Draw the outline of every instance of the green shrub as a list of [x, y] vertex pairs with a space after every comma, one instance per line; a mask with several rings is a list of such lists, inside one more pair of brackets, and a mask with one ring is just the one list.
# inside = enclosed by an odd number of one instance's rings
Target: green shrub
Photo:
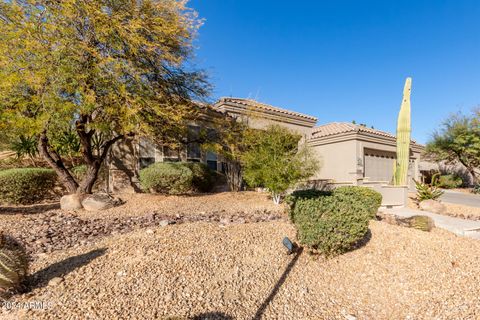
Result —
[[141, 186], [144, 191], [150, 191], [169, 194], [182, 194], [192, 190], [193, 173], [191, 169], [183, 163], [169, 162], [157, 162], [141, 170], [139, 175]]
[[341, 199], [346, 202], [357, 203], [361, 206], [363, 206], [368, 210], [370, 218], [372, 219], [375, 217], [379, 207], [381, 206], [382, 199], [382, 195], [378, 192], [370, 188], [357, 186], [345, 186], [334, 189], [333, 193], [336, 197]]
[[192, 177], [192, 184], [194, 191], [203, 192], [207, 192], [211, 191], [215, 183], [215, 172], [211, 170], [208, 166], [203, 163], [197, 162], [190, 162], [184, 163], [192, 172], [193, 176]]
[[56, 179], [56, 175], [54, 171], [50, 169], [38, 168], [18, 168], [0, 171], [0, 203], [11, 204], [31, 204], [45, 199], [54, 187]]
[[416, 185], [417, 195], [417, 199], [418, 201], [431, 200], [429, 199], [435, 200], [439, 198], [444, 192], [436, 187], [436, 185], [430, 185], [419, 182], [415, 180], [414, 181]]
[[371, 213], [367, 207], [354, 199], [351, 201], [344, 201], [348, 198], [343, 195], [337, 195], [333, 194], [330, 196], [326, 195], [311, 199], [303, 198], [297, 199], [295, 205], [292, 210], [290, 216], [298, 231], [297, 236], [300, 243], [327, 256], [340, 254], [350, 250], [366, 236]]
[[296, 203], [299, 199], [308, 199], [317, 198], [321, 196], [324, 196], [331, 195], [331, 191], [322, 191], [315, 189], [306, 189], [302, 190], [297, 190], [293, 192], [289, 195], [285, 197], [285, 201], [286, 203], [292, 210], [295, 205]]
[[456, 188], [461, 187], [463, 183], [462, 178], [451, 174], [447, 175], [443, 175], [439, 177], [437, 184], [438, 187], [448, 189]]

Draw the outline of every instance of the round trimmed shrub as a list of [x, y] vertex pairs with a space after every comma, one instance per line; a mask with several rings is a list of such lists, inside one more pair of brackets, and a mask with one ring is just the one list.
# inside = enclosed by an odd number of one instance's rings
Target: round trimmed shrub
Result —
[[369, 222], [375, 215], [381, 203], [381, 195], [372, 189], [361, 187], [340, 187], [330, 193], [326, 192], [307, 190], [291, 194], [290, 207], [290, 217], [297, 229], [297, 237], [300, 243], [327, 256], [341, 254], [354, 248], [367, 234]]
[[297, 190], [292, 192], [292, 193], [285, 197], [285, 202], [292, 210], [296, 203], [299, 199], [308, 199], [317, 198], [321, 196], [324, 196], [331, 195], [331, 191], [323, 191], [315, 189], [305, 189], [301, 190]]
[[0, 203], [9, 204], [31, 204], [46, 199], [55, 185], [56, 179], [56, 174], [52, 169], [38, 168], [17, 168], [0, 171]]
[[381, 205], [382, 199], [382, 195], [378, 192], [370, 188], [358, 186], [342, 186], [344, 187], [339, 187], [333, 190], [333, 195], [345, 202], [361, 206], [363, 206], [368, 210], [369, 216], [371, 219], [375, 218], [378, 209]]
[[182, 163], [168, 162], [157, 162], [141, 170], [139, 175], [141, 187], [145, 191], [155, 192], [169, 194], [181, 194], [186, 193], [192, 189], [193, 171]]
[[201, 192], [208, 192], [212, 190], [215, 182], [215, 173], [208, 166], [203, 163], [197, 162], [188, 162], [184, 163], [192, 172], [193, 176], [192, 177], [192, 186], [194, 191]]

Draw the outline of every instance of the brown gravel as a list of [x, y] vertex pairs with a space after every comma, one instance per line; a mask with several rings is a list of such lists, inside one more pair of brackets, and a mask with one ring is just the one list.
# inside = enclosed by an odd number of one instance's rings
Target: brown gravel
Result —
[[[148, 231], [142, 230], [123, 235], [110, 237], [94, 245], [43, 255], [33, 265], [33, 271], [37, 273], [40, 282], [39, 287], [29, 294], [18, 297], [16, 301], [36, 301], [51, 302], [54, 306], [44, 311], [33, 310], [9, 312], [3, 310], [5, 317], [9, 315], [23, 319], [152, 319], [170, 316], [192, 317], [211, 312], [230, 316], [234, 319], [252, 319], [294, 257], [285, 254], [281, 241], [284, 236], [294, 237], [295, 230], [287, 221], [223, 226], [209, 223], [194, 223], [169, 226]], [[316, 259], [304, 252], [300, 256], [271, 302], [265, 308], [262, 319], [344, 319], [349, 314], [361, 319], [478, 319], [480, 315], [480, 282], [478, 278], [480, 242], [472, 239], [461, 238], [437, 229], [430, 233], [394, 226], [374, 220], [370, 225], [372, 237], [364, 247], [330, 260]], [[59, 277], [49, 285], [41, 286], [51, 279]]]
[[[327, 260], [302, 253], [295, 263], [295, 256], [286, 254], [281, 242], [284, 236], [295, 239], [295, 228], [285, 220], [268, 219], [283, 213], [283, 207], [275, 207], [265, 195], [254, 193], [225, 193], [198, 197], [168, 197], [148, 195], [131, 195], [124, 206], [98, 213], [78, 212], [77, 217], [70, 213], [60, 219], [57, 210], [25, 215], [0, 215], [0, 228], [20, 228], [31, 235], [36, 233], [35, 224], [58, 231], [62, 225], [68, 230], [68, 221], [85, 221], [87, 226], [117, 227], [120, 220], [137, 222], [123, 234], [101, 234], [73, 248], [56, 247], [54, 252], [37, 253], [31, 267], [33, 290], [29, 293], [14, 297], [0, 311], [1, 319], [164, 319], [170, 316], [201, 319], [251, 319], [256, 315], [266, 319], [346, 319], [351, 316], [361, 319], [480, 319], [480, 254], [480, 241], [456, 236], [440, 229], [424, 232], [375, 221], [370, 223], [371, 238], [363, 247], [338, 257]], [[181, 215], [187, 222], [161, 226], [144, 223], [151, 213]], [[20, 307], [11, 303], [42, 303], [52, 305], [44, 310]], [[63, 234], [68, 243], [78, 231]], [[252, 223], [233, 223], [247, 216], [247, 222], [268, 221]]]
[[[480, 208], [468, 206], [457, 204], [442, 202], [446, 207], [446, 211], [444, 215], [465, 219], [474, 220], [480, 220]], [[412, 209], [419, 210], [418, 203], [414, 194], [410, 194], [408, 201], [408, 207]]]
[[447, 215], [465, 219], [476, 220], [480, 220], [480, 208], [478, 207], [472, 207], [463, 205], [447, 203], [442, 203], [446, 206], [447, 210]]
[[[273, 202], [266, 194], [257, 192], [221, 192], [223, 193], [193, 195], [191, 196], [169, 196], [150, 194], [122, 194], [117, 196], [127, 203], [119, 207], [106, 210], [102, 212], [102, 217], [111, 216], [115, 217], [126, 216], [134, 216], [143, 215], [147, 213], [154, 212], [162, 215], [191, 214], [197, 214], [201, 215], [210, 214], [230, 215], [244, 212], [249, 213], [261, 211], [270, 212], [283, 212], [285, 207], [276, 205]], [[96, 216], [99, 214], [94, 212], [80, 211], [79, 214], [85, 217]]]

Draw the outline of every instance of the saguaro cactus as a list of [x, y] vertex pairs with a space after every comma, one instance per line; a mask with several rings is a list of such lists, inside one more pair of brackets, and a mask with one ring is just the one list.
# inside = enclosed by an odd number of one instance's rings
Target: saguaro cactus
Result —
[[405, 82], [403, 94], [403, 98], [397, 122], [397, 157], [394, 176], [394, 185], [407, 185], [409, 158], [411, 134], [411, 117], [410, 96], [412, 79], [408, 77]]

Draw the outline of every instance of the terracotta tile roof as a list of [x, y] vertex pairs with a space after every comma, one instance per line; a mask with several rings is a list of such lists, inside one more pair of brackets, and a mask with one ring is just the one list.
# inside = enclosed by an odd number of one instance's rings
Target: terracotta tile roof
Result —
[[223, 97], [216, 103], [227, 102], [231, 102], [247, 106], [254, 107], [267, 111], [271, 111], [285, 114], [299, 117], [315, 121], [317, 121], [317, 118], [312, 116], [292, 111], [276, 107], [266, 104], [250, 99], [237, 98]]
[[395, 136], [389, 133], [375, 129], [374, 129], [356, 124], [345, 122], [333, 122], [327, 124], [315, 127], [312, 131], [311, 138], [325, 137], [349, 132], [363, 132], [391, 138], [397, 138]]

